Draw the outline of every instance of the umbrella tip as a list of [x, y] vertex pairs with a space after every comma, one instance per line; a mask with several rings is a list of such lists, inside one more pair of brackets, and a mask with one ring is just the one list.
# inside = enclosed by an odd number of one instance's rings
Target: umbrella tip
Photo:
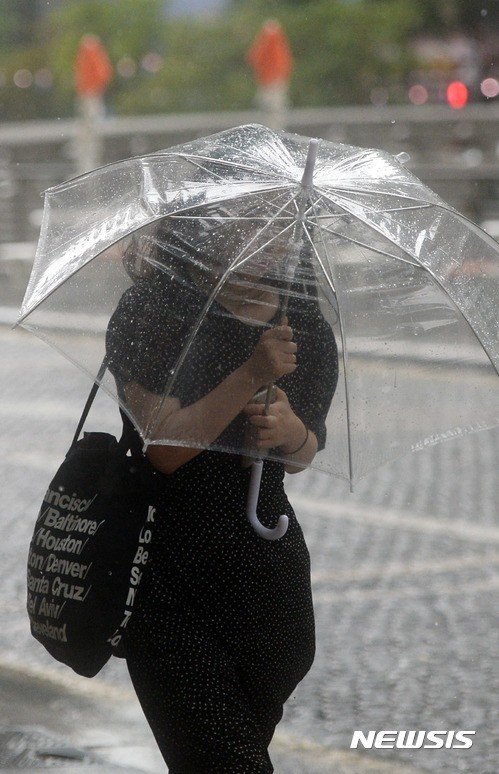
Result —
[[308, 151], [303, 176], [301, 182], [302, 187], [307, 188], [311, 187], [313, 183], [313, 175], [317, 154], [319, 139], [315, 138], [312, 138], [309, 143]]
[[410, 162], [411, 158], [410, 154], [406, 152], [401, 152], [395, 155], [395, 157], [400, 164], [404, 165]]

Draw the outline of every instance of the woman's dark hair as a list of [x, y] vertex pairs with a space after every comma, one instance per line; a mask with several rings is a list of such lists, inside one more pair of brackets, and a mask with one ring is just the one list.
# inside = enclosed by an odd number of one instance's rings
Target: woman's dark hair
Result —
[[155, 269], [157, 248], [153, 235], [149, 235], [144, 233], [136, 233], [131, 238], [125, 249], [122, 258], [123, 265], [130, 278], [135, 282], [153, 275], [158, 270]]
[[195, 245], [202, 230], [194, 227], [191, 220], [187, 223], [166, 217], [142, 229], [134, 234], [125, 249], [122, 260], [125, 270], [134, 282], [166, 273], [177, 272], [185, 263], [194, 261], [199, 264], [205, 263], [202, 251]]

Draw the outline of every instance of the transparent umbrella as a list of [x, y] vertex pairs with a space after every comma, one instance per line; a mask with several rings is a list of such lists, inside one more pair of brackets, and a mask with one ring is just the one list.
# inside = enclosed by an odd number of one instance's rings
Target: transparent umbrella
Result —
[[[244, 354], [217, 334], [235, 316], [226, 305], [231, 293], [247, 294], [247, 307], [263, 309], [258, 321], [238, 315], [246, 332], [278, 323], [286, 314], [299, 347], [296, 374], [278, 382], [300, 406], [301, 418], [319, 437], [319, 451], [309, 466], [355, 483], [375, 468], [399, 456], [449, 438], [499, 424], [499, 323], [499, 244], [424, 185], [395, 158], [385, 152], [320, 141], [249, 124], [153, 154], [110, 164], [47, 191], [41, 234], [33, 269], [18, 322], [51, 344], [103, 387], [129, 415], [147, 445], [164, 444], [232, 453], [259, 460], [242, 414], [217, 438], [207, 441], [201, 428], [187, 437], [164, 421], [164, 407], [172, 397], [190, 406], [237, 366]], [[122, 347], [120, 364], [98, 377], [107, 342], [108, 356]], [[128, 378], [144, 390], [144, 401], [129, 402], [124, 388]], [[279, 296], [280, 314], [268, 320], [264, 308], [272, 294]], [[471, 379], [476, 400], [461, 400], [462, 378]], [[175, 358], [167, 356], [166, 328], [175, 331]], [[264, 454], [273, 461], [289, 462], [278, 447]], [[286, 528], [283, 522], [275, 531], [261, 529], [263, 537], [279, 537]], [[421, 382], [432, 386], [423, 406], [419, 399]]]

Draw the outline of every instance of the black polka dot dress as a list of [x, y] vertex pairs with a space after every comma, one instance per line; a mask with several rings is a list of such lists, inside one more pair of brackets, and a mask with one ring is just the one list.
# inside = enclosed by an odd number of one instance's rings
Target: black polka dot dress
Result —
[[[171, 475], [156, 474], [156, 512], [152, 549], [126, 636], [127, 665], [137, 694], [171, 774], [267, 774], [274, 771], [267, 750], [285, 702], [312, 664], [315, 646], [309, 556], [300, 527], [283, 489], [284, 469], [279, 462], [265, 461], [258, 508], [259, 520], [271, 528], [284, 512], [290, 517], [286, 535], [278, 541], [263, 541], [248, 523], [245, 512], [250, 472], [238, 455], [206, 450]], [[110, 367], [119, 384], [134, 380], [159, 393], [181, 344], [188, 335], [184, 299], [163, 288], [159, 303], [158, 288], [142, 281], [125, 294], [109, 326], [107, 344]], [[225, 313], [197, 337], [195, 356], [186, 365], [176, 395], [183, 403], [203, 395], [249, 357], [263, 331]], [[324, 416], [335, 388], [335, 376], [310, 386], [310, 375], [324, 359], [337, 357], [331, 331], [316, 311], [291, 309], [288, 317], [313, 313], [325, 333], [297, 344], [303, 358], [294, 374], [280, 382], [296, 412], [324, 445]], [[238, 417], [226, 430], [228, 444], [243, 431], [244, 416]], [[197, 313], [191, 294], [188, 308]], [[164, 293], [170, 299], [165, 312]], [[317, 396], [311, 405], [311, 389]]]

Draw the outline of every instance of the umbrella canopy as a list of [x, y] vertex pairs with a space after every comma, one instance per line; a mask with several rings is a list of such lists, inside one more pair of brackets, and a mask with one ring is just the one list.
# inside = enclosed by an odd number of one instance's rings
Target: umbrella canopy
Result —
[[[167, 397], [182, 392], [184, 402], [192, 401], [208, 382], [199, 375], [199, 361], [214, 384], [223, 359], [230, 360], [230, 346], [225, 353], [218, 344], [207, 354], [207, 343], [229, 318], [219, 296], [237, 282], [253, 300], [263, 285], [268, 293], [275, 289], [293, 305], [317, 309], [313, 316], [304, 313], [293, 328], [298, 342], [298, 370], [306, 367], [312, 391], [338, 382], [333, 401], [326, 388], [324, 400], [324, 446], [311, 463], [313, 467], [353, 482], [395, 457], [451, 437], [499, 424], [498, 244], [443, 201], [386, 152], [320, 141], [311, 185], [302, 181], [310, 139], [250, 124], [164, 151], [108, 165], [46, 192], [43, 223], [36, 258], [20, 314], [20, 323], [56, 347], [95, 380], [117, 312], [133, 314], [124, 303], [152, 282], [182, 289], [174, 314], [189, 319], [188, 329], [180, 326], [181, 355], [162, 375], [163, 392], [147, 413], [133, 413], [109, 372], [101, 384], [129, 413], [147, 444], [204, 446], [203, 437], [183, 439], [165, 432], [157, 418]], [[258, 456], [242, 435], [228, 433], [209, 444], [209, 448]], [[161, 294], [150, 297], [149, 312], [159, 335], [165, 323]], [[477, 401], [461, 401], [460, 382], [464, 375], [473, 379]], [[432, 385], [430, 403], [439, 410], [430, 411], [427, 394], [422, 404], [420, 384]], [[340, 359], [329, 358], [327, 342], [334, 336]], [[137, 346], [136, 328], [126, 346]], [[281, 459], [279, 449], [269, 451], [270, 458]], [[151, 347], [142, 347], [146, 361]]]

